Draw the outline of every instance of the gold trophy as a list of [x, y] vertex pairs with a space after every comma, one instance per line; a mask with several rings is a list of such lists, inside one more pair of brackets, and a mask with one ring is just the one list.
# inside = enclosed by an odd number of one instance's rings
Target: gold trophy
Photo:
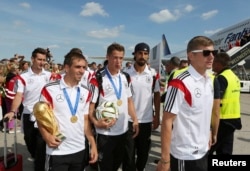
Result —
[[40, 101], [36, 103], [33, 108], [33, 112], [36, 118], [37, 122], [43, 126], [48, 132], [57, 137], [62, 141], [66, 138], [66, 137], [62, 135], [59, 131], [59, 127], [57, 121], [55, 117], [52, 109], [50, 105], [47, 103], [43, 101]]

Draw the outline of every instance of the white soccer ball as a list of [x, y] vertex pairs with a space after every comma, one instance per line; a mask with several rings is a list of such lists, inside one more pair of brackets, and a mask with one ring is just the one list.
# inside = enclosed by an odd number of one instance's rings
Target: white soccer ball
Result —
[[96, 112], [96, 117], [97, 119], [108, 118], [113, 118], [111, 119], [116, 118], [117, 120], [118, 116], [118, 108], [116, 104], [117, 103], [111, 102], [107, 102], [107, 101], [102, 103], [97, 107]]

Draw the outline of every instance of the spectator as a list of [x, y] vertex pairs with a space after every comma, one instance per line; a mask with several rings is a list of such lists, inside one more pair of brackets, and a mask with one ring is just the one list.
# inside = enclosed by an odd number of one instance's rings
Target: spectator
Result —
[[246, 36], [247, 42], [247, 44], [250, 40], [250, 32], [249, 33], [248, 32]]
[[165, 82], [165, 88], [164, 92], [165, 91], [162, 95], [161, 98], [161, 102], [164, 102], [165, 101], [166, 91], [168, 86], [168, 82], [173, 79], [174, 74], [174, 70], [175, 71], [179, 68], [180, 64], [180, 60], [179, 57], [174, 56], [172, 57], [171, 58], [169, 61], [168, 60], [165, 66], [166, 73], [168, 74]]
[[186, 68], [189, 64], [188, 60], [183, 59], [181, 60], [180, 61], [179, 69], [181, 69]]
[[126, 61], [125, 68], [126, 69], [130, 69], [132, 65], [132, 64], [129, 60], [127, 63]]
[[59, 63], [57, 64], [58, 66], [59, 74], [63, 69], [63, 65]]
[[90, 65], [90, 70], [91, 68], [92, 72], [96, 72], [98, 68], [97, 69], [97, 65], [96, 62], [92, 62]]
[[167, 62], [165, 68], [166, 66], [166, 71], [168, 75], [168, 79], [166, 80], [166, 84], [167, 86], [167, 82], [171, 80], [173, 77], [173, 75], [174, 71], [178, 69], [180, 65], [180, 61], [179, 57], [173, 56], [175, 57], [173, 57]]
[[225, 52], [225, 50], [223, 48], [219, 47], [219, 52]]
[[52, 68], [51, 72], [54, 73], [59, 73], [59, 71], [60, 73], [59, 68], [57, 64], [52, 64]]
[[149, 65], [151, 64], [147, 62], [147, 65], [149, 69], [153, 75], [157, 75], [157, 70], [156, 72], [155, 68], [154, 68]]
[[103, 63], [103, 67], [106, 67], [108, 63], [108, 60], [104, 60]]
[[13, 57], [15, 58], [10, 58], [9, 63], [8, 61], [7, 66], [9, 71], [9, 67], [10, 68], [12, 64], [14, 64], [18, 66], [19, 66], [18, 58], [17, 58]]
[[51, 76], [50, 80], [53, 81], [60, 80], [61, 78], [61, 76], [59, 68], [57, 64], [52, 64]]
[[104, 66], [102, 64], [98, 64], [97, 69], [98, 70], [102, 68]]
[[241, 39], [240, 42], [240, 46], [243, 46], [248, 42], [247, 37], [247, 33], [245, 33]]
[[[4, 98], [5, 102], [6, 108], [7, 111], [11, 111], [11, 105], [14, 98], [15, 97], [14, 86], [17, 79], [17, 75], [19, 74], [19, 67], [15, 64], [17, 63], [10, 63], [9, 66], [9, 71], [6, 77], [5, 88], [6, 93], [6, 97]], [[12, 120], [8, 122], [8, 129], [9, 133], [14, 133], [15, 122], [16, 121]], [[20, 132], [20, 129], [18, 129], [17, 132]], [[18, 110], [17, 112], [19, 112], [19, 107]]]
[[9, 59], [5, 59], [7, 58], [3, 59], [0, 61], [2, 64], [7, 64], [9, 61]]
[[51, 65], [47, 62], [45, 62], [44, 67], [45, 70], [47, 71], [51, 71], [50, 66]]
[[[3, 117], [3, 115], [5, 112], [4, 107], [5, 109], [4, 97], [5, 99], [5, 85], [6, 69], [7, 71], [6, 67], [7, 68], [5, 64], [1, 63], [0, 64], [0, 121], [1, 121]], [[4, 123], [0, 122], [0, 129], [2, 132], [3, 125], [3, 124]]]
[[26, 61], [23, 61], [19, 64], [19, 68], [20, 72], [18, 73], [22, 73], [24, 71], [28, 70], [28, 69], [30, 66], [30, 62]]
[[240, 39], [238, 38], [235, 43], [236, 48], [237, 47], [240, 46]]
[[228, 42], [228, 50], [232, 49], [233, 47], [232, 43], [229, 41]]
[[16, 59], [16, 64], [17, 64], [21, 63], [24, 59], [26, 57], [21, 55], [15, 54], [14, 53], [14, 57], [10, 59], [16, 58], [14, 59]]

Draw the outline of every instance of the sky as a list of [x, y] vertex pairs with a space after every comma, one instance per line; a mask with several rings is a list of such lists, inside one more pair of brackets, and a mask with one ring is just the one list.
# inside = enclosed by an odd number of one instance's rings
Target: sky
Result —
[[[0, 59], [6, 58], [10, 58], [17, 54], [25, 56], [25, 60], [30, 60], [31, 54], [34, 49], [38, 47], [49, 48], [53, 56], [54, 63], [63, 63], [64, 56], [70, 49], [76, 47], [82, 49], [84, 55], [88, 57], [89, 62], [93, 61], [92, 57], [105, 57], [107, 47], [114, 42], [122, 44], [125, 48], [125, 57], [132, 57], [132, 53], [136, 44], [142, 42], [146, 42], [152, 48], [161, 42], [162, 33], [165, 35], [172, 53], [184, 50], [188, 41], [193, 37], [199, 35], [210, 36], [216, 32], [246, 19], [250, 17], [249, 6], [249, 0], [241, 0], [237, 1], [233, 0], [211, 0], [207, 1], [199, 0], [97, 0], [93, 1], [77, 0], [0, 0]], [[104, 60], [96, 62], [101, 64]]]

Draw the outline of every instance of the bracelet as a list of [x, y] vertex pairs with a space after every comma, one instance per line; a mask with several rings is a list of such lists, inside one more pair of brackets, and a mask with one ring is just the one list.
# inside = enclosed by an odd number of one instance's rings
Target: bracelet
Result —
[[160, 158], [160, 162], [163, 164], [167, 164], [170, 163], [170, 160], [168, 161], [161, 159]]

